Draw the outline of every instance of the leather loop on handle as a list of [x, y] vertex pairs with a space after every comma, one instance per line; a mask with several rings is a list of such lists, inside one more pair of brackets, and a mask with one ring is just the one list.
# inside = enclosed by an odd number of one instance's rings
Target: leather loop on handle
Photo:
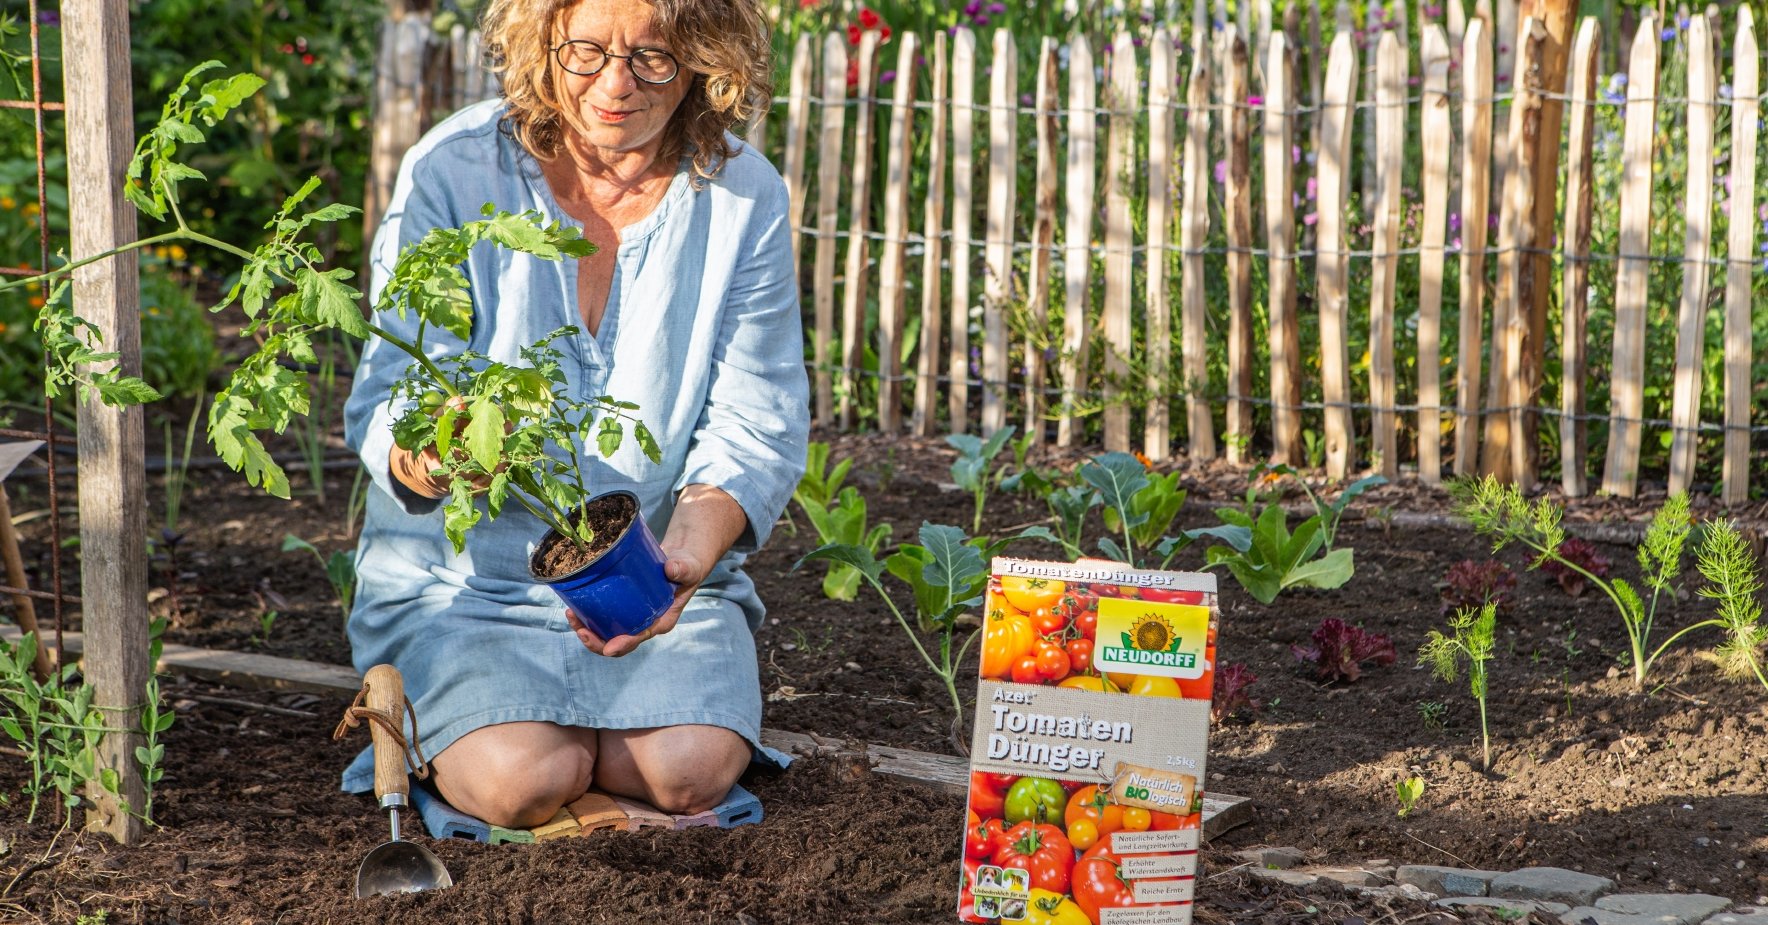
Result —
[[374, 783], [376, 796], [387, 806], [387, 794], [398, 794], [397, 805], [405, 805], [409, 787], [403, 735], [392, 732], [405, 729], [404, 713], [405, 703], [402, 676], [391, 664], [373, 666], [364, 676], [365, 707], [388, 718], [390, 729], [378, 722], [370, 723], [375, 765]]

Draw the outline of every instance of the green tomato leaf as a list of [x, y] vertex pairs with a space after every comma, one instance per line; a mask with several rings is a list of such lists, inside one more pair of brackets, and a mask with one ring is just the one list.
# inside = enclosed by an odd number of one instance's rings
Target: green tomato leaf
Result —
[[610, 458], [617, 452], [623, 439], [623, 428], [621, 422], [616, 418], [609, 415], [600, 419], [596, 441], [599, 453], [605, 458]]
[[358, 306], [359, 293], [342, 282], [355, 274], [347, 268], [334, 268], [322, 273], [306, 270], [297, 273], [297, 282], [306, 316], [323, 326], [334, 327], [358, 339], [367, 339], [371, 332]]
[[264, 79], [253, 73], [242, 73], [208, 82], [202, 86], [202, 102], [207, 104], [203, 114], [211, 124], [222, 118], [265, 85]]
[[651, 463], [656, 464], [661, 463], [661, 453], [660, 448], [653, 434], [642, 421], [636, 421], [634, 427], [634, 435], [642, 452]]
[[472, 404], [469, 413], [471, 418], [465, 429], [463, 436], [468, 453], [487, 473], [495, 469], [501, 457], [505, 422], [503, 411], [491, 397], [482, 397]]

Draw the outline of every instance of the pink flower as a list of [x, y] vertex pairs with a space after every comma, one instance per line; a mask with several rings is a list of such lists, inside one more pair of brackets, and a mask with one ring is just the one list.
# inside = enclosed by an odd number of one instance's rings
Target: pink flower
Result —
[[1247, 99], [1247, 106], [1261, 106], [1265, 103], [1263, 97], [1258, 95], [1249, 95]]
[[1304, 225], [1308, 226], [1312, 226], [1316, 224], [1318, 220], [1318, 215], [1314, 212], [1310, 212], [1303, 215], [1302, 220]]
[[1224, 184], [1227, 178], [1227, 162], [1224, 160], [1220, 160], [1215, 163], [1213, 172], [1214, 179], [1217, 184]]

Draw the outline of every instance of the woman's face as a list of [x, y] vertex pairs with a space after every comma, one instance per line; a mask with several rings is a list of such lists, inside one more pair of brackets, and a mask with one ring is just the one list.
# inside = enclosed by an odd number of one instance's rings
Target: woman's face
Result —
[[[631, 60], [609, 56], [599, 72], [588, 77], [566, 71], [560, 64], [560, 53], [555, 52], [551, 65], [566, 105], [577, 104], [581, 137], [589, 146], [609, 152], [655, 151], [671, 118], [687, 94], [693, 75], [684, 68], [669, 83], [653, 84], [636, 78]], [[565, 12], [553, 42], [555, 46], [570, 40], [586, 40], [596, 43], [611, 55], [626, 56], [640, 49], [660, 50], [680, 58], [679, 50], [669, 47], [655, 27], [653, 6], [645, 0], [582, 0]]]

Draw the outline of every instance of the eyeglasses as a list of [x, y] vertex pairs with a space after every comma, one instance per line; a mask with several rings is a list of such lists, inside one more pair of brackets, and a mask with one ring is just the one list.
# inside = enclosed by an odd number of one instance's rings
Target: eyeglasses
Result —
[[679, 72], [679, 64], [671, 54], [659, 49], [644, 48], [634, 49], [629, 55], [619, 55], [608, 52], [601, 44], [587, 40], [568, 40], [555, 47], [553, 51], [560, 66], [568, 72], [580, 76], [594, 76], [604, 69], [610, 59], [618, 58], [627, 61], [634, 77], [639, 81], [650, 84], [666, 84], [674, 80]]

